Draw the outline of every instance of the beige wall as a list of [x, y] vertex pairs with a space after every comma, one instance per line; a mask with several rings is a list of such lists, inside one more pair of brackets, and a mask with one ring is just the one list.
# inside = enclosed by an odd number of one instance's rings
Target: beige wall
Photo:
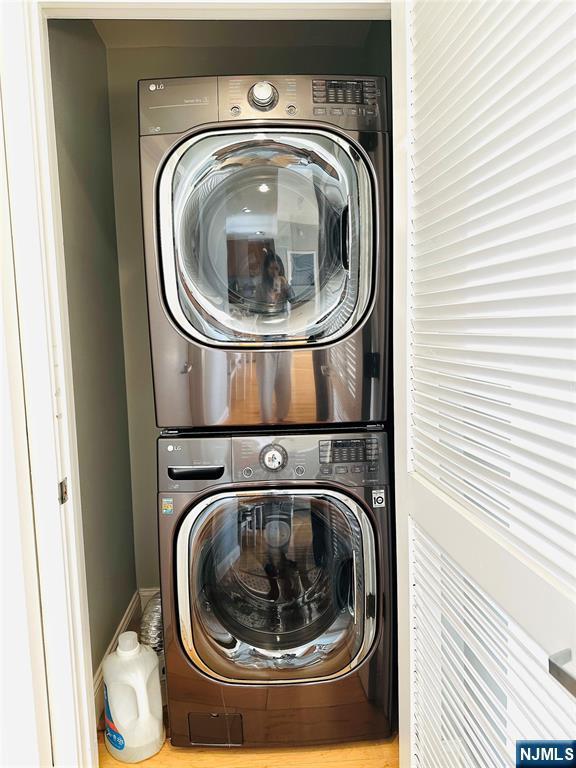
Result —
[[84, 541], [93, 667], [98, 666], [136, 588], [126, 394], [113, 194], [106, 58], [106, 51], [92, 24], [84, 21], [52, 21], [49, 26], [60, 186], [63, 216], [64, 241], [80, 475]]
[[[137, 580], [140, 588], [159, 584], [157, 547], [155, 442], [158, 432], [155, 426], [146, 298], [140, 205], [137, 88], [138, 79], [202, 75], [261, 73], [389, 74], [389, 22], [373, 25], [367, 38], [363, 35], [361, 45], [332, 47], [325, 45], [330, 31], [324, 22], [322, 45], [299, 47], [295, 36], [293, 47], [271, 47], [274, 41], [269, 22], [264, 23], [265, 34], [259, 36], [257, 23], [250, 23], [250, 44], [242, 47], [208, 47], [214, 24], [206, 23], [206, 36], [196, 28], [203, 22], [195, 22], [195, 37], [203, 40], [203, 47], [146, 47], [112, 48], [108, 49], [108, 68], [116, 221], [124, 338], [132, 471], [132, 489]], [[240, 39], [238, 23], [222, 21], [218, 27], [220, 35], [223, 24], [233, 24]], [[285, 28], [282, 34], [283, 41], [291, 38], [290, 31]], [[163, 35], [169, 37], [165, 23], [161, 28]], [[346, 21], [352, 39], [355, 32]], [[338, 31], [340, 41], [343, 35], [341, 26]], [[151, 40], [149, 28], [145, 38]]]

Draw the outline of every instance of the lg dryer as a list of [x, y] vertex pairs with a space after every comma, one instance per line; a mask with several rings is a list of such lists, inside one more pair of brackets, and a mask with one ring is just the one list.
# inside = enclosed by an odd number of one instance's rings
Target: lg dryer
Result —
[[139, 83], [142, 203], [157, 424], [162, 427], [238, 427], [266, 424], [316, 424], [381, 422], [385, 417], [388, 321], [387, 184], [385, 81], [372, 77], [247, 76], [148, 80]]
[[363, 429], [353, 432], [213, 435], [198, 437], [164, 434], [158, 441], [160, 555], [168, 702], [172, 743], [178, 746], [207, 744], [234, 745], [292, 745], [383, 738], [395, 730], [396, 690], [393, 528], [390, 502], [385, 433]]

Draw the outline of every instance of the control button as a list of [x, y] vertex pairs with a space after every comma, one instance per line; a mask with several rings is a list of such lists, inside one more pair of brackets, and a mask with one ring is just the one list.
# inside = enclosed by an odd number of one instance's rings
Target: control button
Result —
[[356, 108], [348, 108], [346, 111], [347, 114], [357, 116], [358, 114], [358, 109]]
[[363, 471], [363, 467], [357, 465], [352, 467], [352, 472], [355, 473], [362, 473]]
[[252, 477], [253, 473], [253, 471], [251, 467], [245, 467], [242, 471], [242, 473], [245, 478], [249, 478]]
[[266, 111], [272, 109], [276, 104], [278, 100], [278, 91], [269, 81], [260, 81], [251, 87], [248, 94], [248, 99], [251, 105], [259, 110]]
[[371, 108], [367, 108], [365, 111], [365, 115], [368, 116], [375, 116], [376, 114], [376, 110]]
[[241, 111], [241, 107], [237, 105], [233, 105], [230, 109], [230, 112], [233, 117], [240, 115]]
[[341, 108], [332, 108], [330, 111], [332, 115], [343, 115], [343, 109]]
[[295, 471], [296, 475], [301, 476], [305, 474], [305, 467], [301, 465], [299, 465], [295, 467]]
[[287, 462], [287, 455], [285, 450], [279, 445], [269, 445], [263, 449], [260, 455], [260, 460], [265, 469], [272, 471], [277, 471], [285, 467]]
[[374, 507], [386, 507], [386, 498], [384, 490], [372, 490], [372, 503]]
[[343, 474], [348, 473], [348, 468], [344, 466], [337, 466], [336, 469], [336, 473], [339, 474]]
[[327, 475], [332, 475], [333, 473], [333, 468], [330, 466], [324, 466], [320, 467], [320, 474]]
[[325, 87], [326, 81], [324, 80], [313, 79], [312, 82], [313, 87], [322, 86], [320, 87]]
[[378, 465], [370, 465], [367, 467], [367, 471], [370, 472], [374, 472], [378, 471]]
[[286, 111], [288, 115], [292, 116], [296, 114], [298, 110], [297, 109], [296, 105], [292, 104], [288, 104], [286, 108]]
[[315, 107], [313, 111], [314, 115], [326, 115], [327, 113], [327, 109], [323, 107]]

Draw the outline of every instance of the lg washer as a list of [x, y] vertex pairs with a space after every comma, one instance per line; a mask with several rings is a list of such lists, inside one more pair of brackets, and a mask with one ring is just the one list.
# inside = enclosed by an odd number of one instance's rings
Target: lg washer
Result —
[[158, 441], [160, 557], [168, 700], [172, 744], [179, 746], [203, 745], [297, 745], [389, 737], [395, 726], [396, 686], [393, 530], [385, 432], [365, 428], [357, 431], [261, 433], [197, 436], [165, 433]]

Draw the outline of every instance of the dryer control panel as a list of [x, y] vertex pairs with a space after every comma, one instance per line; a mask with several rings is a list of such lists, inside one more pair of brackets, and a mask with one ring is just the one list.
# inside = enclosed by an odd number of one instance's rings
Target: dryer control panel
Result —
[[221, 77], [162, 78], [139, 81], [140, 135], [182, 133], [207, 123], [268, 120], [289, 124], [295, 121], [329, 123], [345, 130], [358, 131], [387, 131], [385, 78], [372, 76], [296, 75], [244, 75]]
[[385, 91], [383, 78], [348, 76], [261, 76], [218, 77], [218, 102], [219, 120], [274, 119], [279, 121], [310, 120], [330, 123], [346, 129], [368, 131], [385, 130]]

